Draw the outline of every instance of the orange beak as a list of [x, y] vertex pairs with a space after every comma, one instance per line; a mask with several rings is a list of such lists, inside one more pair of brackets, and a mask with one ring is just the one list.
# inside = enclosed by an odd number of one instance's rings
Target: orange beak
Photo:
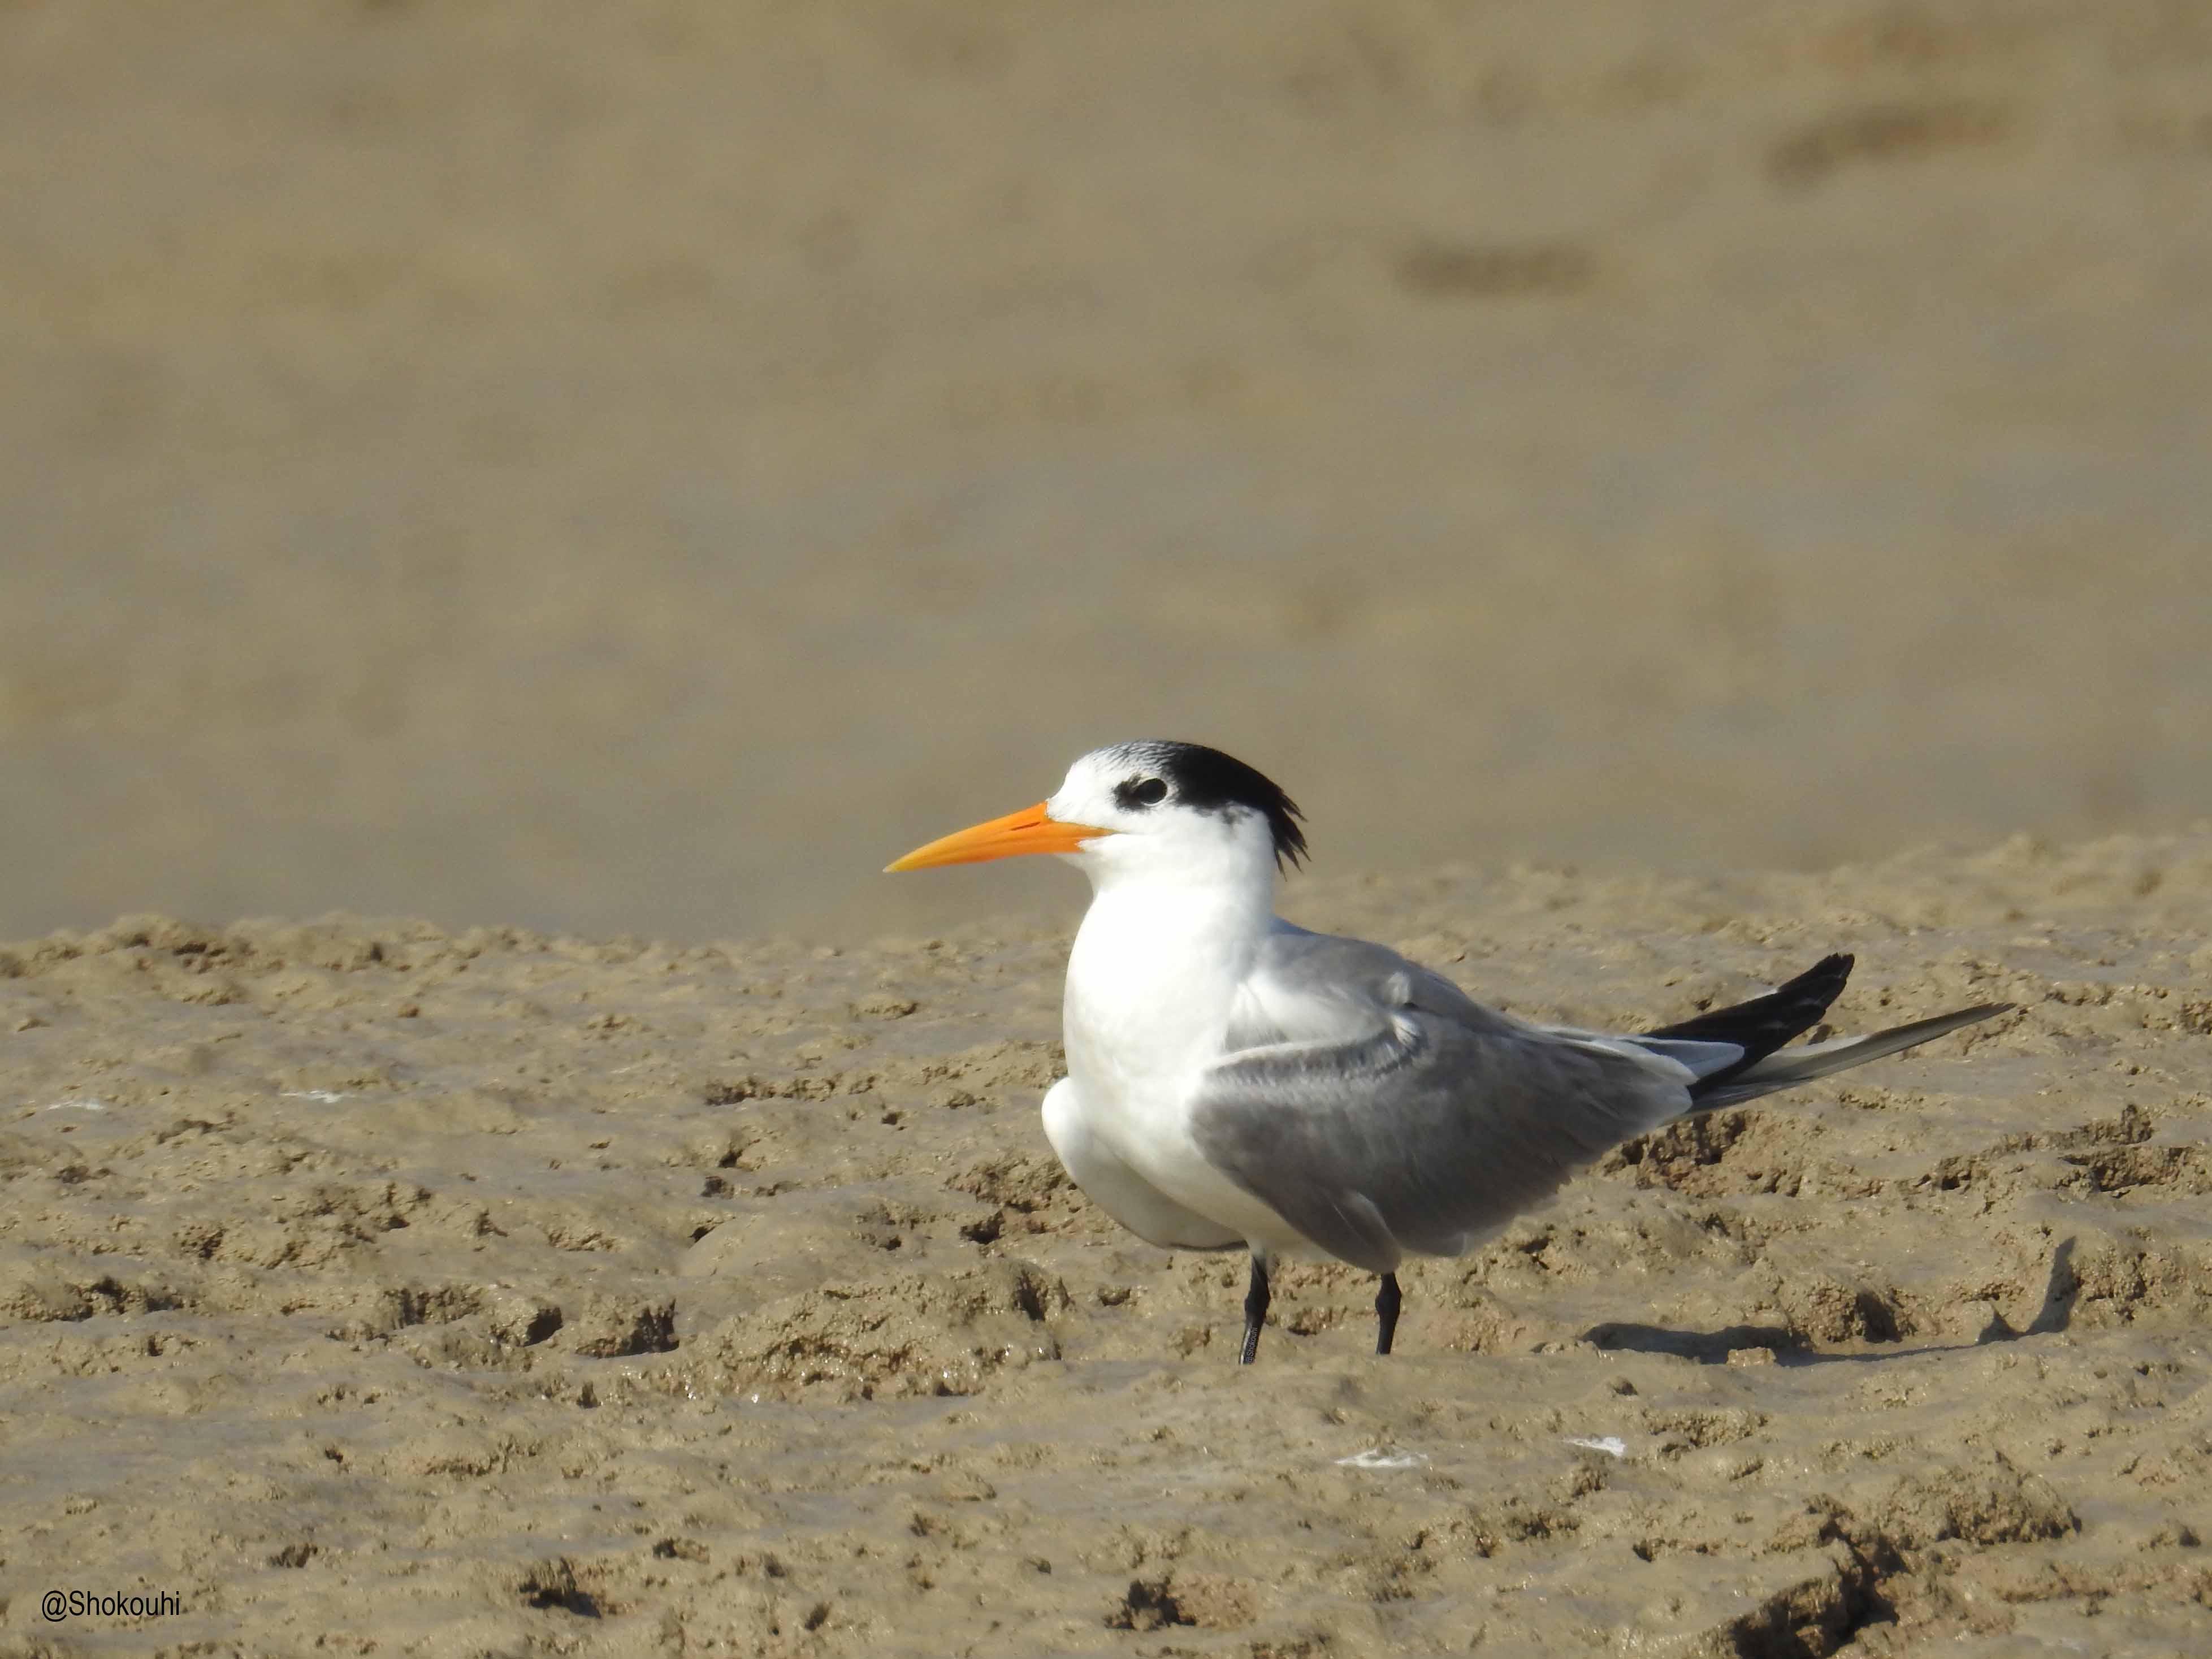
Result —
[[992, 860], [1017, 854], [1075, 852], [1085, 842], [1115, 832], [1109, 830], [1053, 819], [1042, 803], [963, 830], [920, 847], [886, 866], [886, 873]]

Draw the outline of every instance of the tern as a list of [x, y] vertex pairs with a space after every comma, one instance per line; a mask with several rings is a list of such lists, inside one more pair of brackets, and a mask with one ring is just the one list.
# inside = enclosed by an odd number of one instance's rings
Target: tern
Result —
[[1252, 767], [1200, 744], [1148, 739], [1099, 748], [1079, 758], [1048, 800], [921, 846], [887, 867], [894, 872], [1028, 854], [1056, 854], [1083, 868], [1094, 890], [1066, 964], [1063, 1016], [1066, 1074], [1042, 1098], [1044, 1132], [1073, 1182], [1132, 1233], [1162, 1248], [1250, 1252], [1241, 1363], [1254, 1362], [1270, 1303], [1269, 1269], [1279, 1255], [1321, 1254], [1379, 1275], [1376, 1353], [1390, 1353], [1402, 1302], [1395, 1273], [1407, 1253], [1452, 1258], [1485, 1242], [1613, 1147], [1686, 1116], [1737, 1104], [1915, 1046], [2011, 1008], [1986, 1003], [1862, 1036], [1784, 1047], [1820, 1021], [1850, 973], [1852, 957], [1832, 954], [1772, 993], [1638, 1036], [1535, 1024], [1480, 1006], [1449, 980], [1376, 943], [1309, 932], [1275, 915], [1275, 878], [1306, 856], [1300, 810], [1281, 788]]

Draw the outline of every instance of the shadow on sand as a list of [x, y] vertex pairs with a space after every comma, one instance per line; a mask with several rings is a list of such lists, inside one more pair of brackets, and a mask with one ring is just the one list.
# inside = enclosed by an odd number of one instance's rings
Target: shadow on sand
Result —
[[[2063, 1240], [2054, 1249], [2041, 1309], [2024, 1330], [2015, 1328], [1996, 1310], [1972, 1343], [1885, 1347], [1878, 1352], [1823, 1352], [1811, 1348], [1800, 1334], [1786, 1327], [1743, 1324], [1710, 1332], [1681, 1331], [1638, 1323], [1609, 1322], [1590, 1328], [1581, 1339], [1606, 1350], [1675, 1355], [1705, 1364], [1725, 1364], [1732, 1351], [1764, 1348], [1771, 1351], [1781, 1365], [1807, 1365], [1833, 1363], [1876, 1363], [1933, 1353], [1958, 1352], [2022, 1337], [2063, 1332], [2068, 1327], [2081, 1282], [2072, 1266], [2075, 1239]], [[1874, 1340], [1895, 1343], [1894, 1325], [1887, 1305], [1869, 1293], [1862, 1295], [1860, 1310]]]

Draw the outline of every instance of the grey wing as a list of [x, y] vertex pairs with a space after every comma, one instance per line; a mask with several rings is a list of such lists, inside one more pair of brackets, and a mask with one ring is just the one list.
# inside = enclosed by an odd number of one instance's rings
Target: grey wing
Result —
[[1624, 1038], [1531, 1025], [1476, 1005], [1454, 985], [1377, 945], [1291, 931], [1269, 939], [1241, 1001], [1232, 1035], [1261, 1041], [1219, 1060], [1204, 1074], [1193, 1104], [1192, 1130], [1202, 1155], [1321, 1248], [1370, 1272], [1391, 1272], [1405, 1252], [1456, 1255], [1545, 1197], [1604, 1152], [1684, 1112], [1693, 1078], [1741, 1058], [1735, 1045]]

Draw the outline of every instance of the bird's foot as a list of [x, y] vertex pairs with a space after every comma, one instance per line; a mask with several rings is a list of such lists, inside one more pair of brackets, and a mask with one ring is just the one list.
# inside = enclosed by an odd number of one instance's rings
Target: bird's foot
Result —
[[1252, 1259], [1248, 1292], [1244, 1304], [1245, 1326], [1240, 1360], [1242, 1364], [1250, 1364], [1255, 1361], [1260, 1338], [1271, 1298], [1267, 1267], [1261, 1258], [1255, 1255]]
[[1382, 1274], [1375, 1304], [1377, 1321], [1376, 1354], [1388, 1356], [1391, 1352], [1401, 1304], [1401, 1290], [1395, 1276], [1393, 1273]]

